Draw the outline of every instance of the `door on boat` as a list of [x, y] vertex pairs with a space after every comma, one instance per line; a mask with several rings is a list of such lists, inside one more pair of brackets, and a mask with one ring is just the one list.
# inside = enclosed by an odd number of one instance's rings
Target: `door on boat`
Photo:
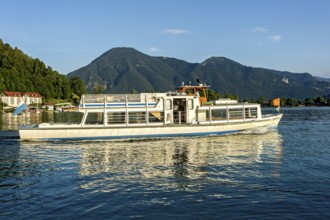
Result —
[[185, 124], [186, 122], [186, 99], [184, 98], [174, 98], [173, 101], [173, 116], [174, 124]]

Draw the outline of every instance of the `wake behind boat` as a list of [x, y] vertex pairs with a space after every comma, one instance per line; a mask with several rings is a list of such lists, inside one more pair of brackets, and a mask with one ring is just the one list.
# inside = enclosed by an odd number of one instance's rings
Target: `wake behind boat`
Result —
[[19, 129], [19, 135], [21, 140], [46, 140], [105, 139], [128, 138], [168, 137], [175, 136], [197, 136], [229, 134], [259, 128], [277, 127], [282, 115], [280, 113], [262, 116], [260, 104], [244, 103], [239, 103], [235, 100], [223, 99], [208, 101], [206, 97], [208, 86], [201, 84], [195, 86], [187, 85], [180, 86], [176, 92], [158, 93], [122, 94], [87, 94], [82, 96], [78, 109], [83, 115], [81, 122], [74, 124], [56, 124], [44, 123], [32, 126], [21, 126]]

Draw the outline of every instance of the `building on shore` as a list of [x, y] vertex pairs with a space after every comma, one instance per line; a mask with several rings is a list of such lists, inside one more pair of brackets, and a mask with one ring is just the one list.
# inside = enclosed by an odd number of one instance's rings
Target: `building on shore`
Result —
[[0, 96], [2, 102], [11, 107], [15, 107], [19, 106], [22, 102], [22, 100], [25, 104], [29, 105], [33, 104], [37, 104], [37, 105], [42, 103], [42, 97], [39, 93], [33, 92], [16, 92], [4, 91], [6, 92], [2, 92]]

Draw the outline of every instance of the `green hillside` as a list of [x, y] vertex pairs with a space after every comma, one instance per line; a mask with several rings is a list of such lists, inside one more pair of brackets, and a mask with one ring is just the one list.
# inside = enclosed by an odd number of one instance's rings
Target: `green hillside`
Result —
[[235, 94], [242, 98], [257, 98], [261, 96], [270, 99], [275, 97], [292, 98], [297, 98], [302, 99], [308, 97], [313, 97], [330, 94], [330, 83], [325, 81], [320, 80], [307, 73], [293, 73], [260, 68], [249, 67], [223, 57], [212, 57], [201, 63], [191, 63], [173, 58], [148, 56], [132, 48], [113, 48], [96, 59], [90, 64], [68, 74], [69, 77], [78, 76], [83, 79], [89, 92], [92, 92], [96, 86], [102, 87], [102, 92], [107, 93], [128, 93], [134, 90], [138, 92], [157, 91], [163, 92], [173, 90], [183, 82], [193, 82], [197, 79], [204, 81], [214, 90], [222, 94]]
[[158, 91], [163, 92], [175, 90], [182, 82], [195, 82], [197, 78], [208, 83], [212, 89], [221, 94], [234, 94], [243, 99], [249, 98], [256, 99], [261, 96], [268, 100], [275, 97], [303, 99], [307, 97], [316, 97], [330, 94], [330, 82], [325, 79], [314, 77], [307, 73], [293, 73], [246, 66], [224, 57], [212, 57], [201, 63], [191, 63], [174, 58], [149, 56], [131, 48], [114, 48], [103, 54], [88, 65], [70, 73], [66, 76], [58, 73], [38, 59], [31, 58], [20, 50], [0, 41], [0, 92], [6, 91], [39, 92], [45, 99], [68, 99], [74, 94], [80, 95], [86, 92], [86, 87], [90, 93], [97, 91], [107, 93], [121, 93]]
[[12, 48], [9, 44], [5, 44], [0, 38], [0, 93], [4, 91], [34, 92], [38, 92], [46, 99], [56, 98], [57, 99], [69, 99], [73, 94], [80, 95], [86, 92], [86, 89], [82, 80], [78, 77], [67, 78], [67, 76], [58, 73], [38, 59], [34, 59], [25, 54], [20, 50], [16, 48]]

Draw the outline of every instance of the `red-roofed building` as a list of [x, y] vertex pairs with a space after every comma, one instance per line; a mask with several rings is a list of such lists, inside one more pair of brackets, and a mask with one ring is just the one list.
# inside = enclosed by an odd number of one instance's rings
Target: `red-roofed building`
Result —
[[1, 94], [1, 101], [9, 106], [16, 107], [23, 103], [24, 101], [27, 105], [34, 104], [41, 104], [42, 102], [42, 97], [39, 93], [33, 92], [12, 92], [6, 91]]

